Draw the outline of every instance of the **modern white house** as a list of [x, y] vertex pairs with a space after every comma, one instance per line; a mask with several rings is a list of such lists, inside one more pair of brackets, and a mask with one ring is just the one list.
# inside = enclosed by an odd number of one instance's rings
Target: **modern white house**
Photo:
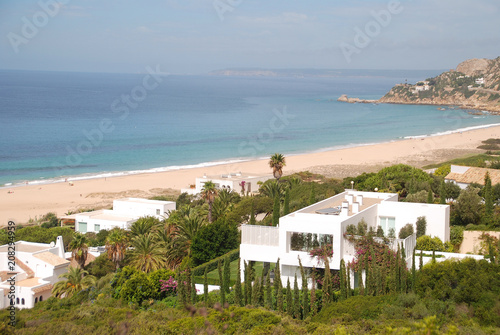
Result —
[[476, 183], [481, 185], [485, 185], [484, 184], [486, 173], [488, 173], [490, 177], [493, 186], [494, 185], [500, 183], [500, 170], [496, 169], [483, 168], [477, 167], [460, 166], [456, 165], [451, 165], [451, 169], [449, 174], [445, 177], [445, 181], [454, 183], [458, 185], [461, 189], [465, 189], [469, 185], [472, 183]]
[[[296, 273], [300, 282], [299, 257], [305, 268], [323, 268], [325, 264], [318, 264], [317, 260], [310, 257], [308, 250], [302, 245], [294, 243], [294, 239], [308, 239], [333, 245], [333, 254], [329, 262], [331, 269], [339, 269], [342, 258], [346, 263], [355, 260], [355, 247], [343, 237], [348, 225], [356, 225], [363, 220], [370, 227], [376, 231], [377, 227], [381, 226], [386, 236], [392, 227], [397, 237], [401, 228], [409, 223], [415, 226], [418, 217], [425, 216], [427, 223], [426, 235], [439, 237], [443, 241], [449, 241], [450, 206], [445, 205], [398, 202], [398, 195], [391, 193], [365, 192], [349, 190], [284, 216], [280, 218], [279, 225], [275, 227], [252, 225], [242, 225], [241, 232], [240, 258], [244, 269], [243, 262], [256, 261], [274, 263], [280, 258], [281, 278], [284, 284], [289, 278], [292, 283]], [[403, 243], [405, 250], [413, 250], [416, 243], [416, 238], [414, 234], [404, 240], [395, 239], [391, 242], [394, 249], [399, 244]], [[407, 264], [411, 264], [411, 253], [407, 251]]]
[[132, 223], [141, 217], [148, 216], [152, 216], [161, 219], [169, 216], [170, 211], [176, 210], [176, 203], [171, 201], [162, 201], [137, 198], [126, 198], [113, 201], [113, 210], [102, 210], [79, 213], [63, 217], [66, 219], [75, 219], [75, 230], [82, 233], [91, 232], [98, 232], [103, 229], [108, 230], [112, 229], [116, 227], [124, 229], [128, 229]]
[[51, 297], [52, 286], [59, 281], [59, 275], [67, 272], [70, 262], [64, 258], [65, 253], [62, 236], [58, 236], [56, 241], [49, 244], [20, 241], [11, 246], [7, 245], [0, 246], [0, 309], [12, 306], [20, 309], [27, 308], [32, 308], [37, 302], [45, 300]]
[[263, 183], [268, 180], [273, 178], [273, 174], [256, 174], [237, 172], [236, 173], [232, 173], [217, 175], [213, 175], [200, 177], [195, 180], [194, 188], [181, 189], [181, 192], [196, 195], [203, 191], [204, 184], [208, 181], [212, 181], [218, 189], [226, 189], [230, 191], [234, 191], [241, 194], [250, 194], [253, 192], [257, 192], [259, 188], [259, 182]]

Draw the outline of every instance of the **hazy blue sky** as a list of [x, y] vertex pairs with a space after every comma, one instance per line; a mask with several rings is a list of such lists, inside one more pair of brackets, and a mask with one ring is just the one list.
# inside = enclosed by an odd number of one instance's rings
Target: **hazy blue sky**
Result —
[[[392, 1], [372, 0], [315, 0], [311, 1], [277, 0], [60, 0], [64, 5], [54, 7], [55, 0], [13, 0], [0, 2], [0, 69], [60, 70], [102, 72], [143, 72], [146, 66], [160, 65], [162, 71], [177, 74], [196, 74], [229, 67], [375, 69], [448, 69], [469, 58], [494, 58], [500, 56], [500, 0], [425, 0], [403, 1], [398, 5]], [[390, 17], [382, 15], [378, 23], [372, 14], [387, 10], [392, 5], [393, 12]], [[53, 4], [44, 10], [42, 3]]]

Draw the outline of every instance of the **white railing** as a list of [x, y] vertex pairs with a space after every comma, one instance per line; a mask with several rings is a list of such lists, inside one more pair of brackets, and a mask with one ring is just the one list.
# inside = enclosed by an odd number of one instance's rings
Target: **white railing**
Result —
[[255, 225], [247, 225], [243, 224], [241, 227], [241, 244], [261, 245], [266, 246], [279, 246], [279, 227], [274, 227]]

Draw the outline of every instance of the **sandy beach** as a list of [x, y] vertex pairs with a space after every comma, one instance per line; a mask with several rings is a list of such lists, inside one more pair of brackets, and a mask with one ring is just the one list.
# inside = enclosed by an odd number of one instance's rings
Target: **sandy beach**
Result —
[[[157, 195], [179, 194], [181, 188], [186, 188], [203, 174], [214, 175], [241, 171], [249, 173], [270, 173], [267, 160], [262, 159], [250, 161], [199, 168], [108, 178], [104, 178], [75, 181], [71, 187], [70, 182], [39, 185], [29, 185], [12, 188], [10, 193], [8, 187], [0, 191], [0, 225], [6, 225], [9, 219], [19, 224], [27, 223], [30, 218], [34, 219], [50, 212], [55, 212], [59, 217], [67, 212], [85, 208], [103, 208], [110, 207], [113, 199], [124, 197], [149, 197]], [[403, 163], [418, 167], [482, 151], [476, 149], [482, 140], [494, 137], [500, 137], [500, 125], [458, 133], [421, 138], [409, 139], [379, 144], [291, 156], [286, 156], [285, 174], [306, 170], [335, 178], [358, 175], [363, 172], [374, 172], [383, 167], [399, 163]]]

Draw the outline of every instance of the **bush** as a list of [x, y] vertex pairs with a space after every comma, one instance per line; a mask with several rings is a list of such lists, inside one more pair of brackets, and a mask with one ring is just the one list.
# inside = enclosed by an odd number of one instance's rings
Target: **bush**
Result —
[[421, 216], [417, 218], [416, 225], [417, 229], [416, 236], [417, 238], [422, 236], [425, 235], [426, 231], [427, 222], [425, 216]]
[[401, 239], [405, 239], [410, 236], [414, 233], [414, 229], [412, 224], [409, 223], [404, 226], [404, 228], [403, 226], [399, 232], [399, 238]]
[[441, 166], [435, 170], [434, 175], [444, 177], [448, 175], [451, 171], [451, 164], [446, 164]]
[[433, 237], [432, 239], [429, 235], [425, 235], [418, 238], [417, 237], [416, 249], [420, 250], [429, 251], [444, 251], [445, 249], [443, 243], [438, 237]]

